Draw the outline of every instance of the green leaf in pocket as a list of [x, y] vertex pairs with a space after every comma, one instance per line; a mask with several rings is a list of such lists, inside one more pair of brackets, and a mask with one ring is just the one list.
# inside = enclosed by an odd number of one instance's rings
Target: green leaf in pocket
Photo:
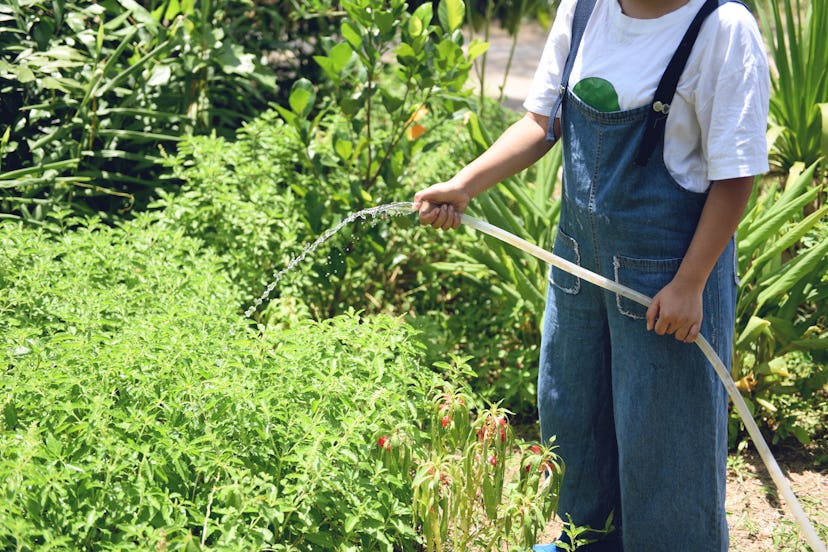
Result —
[[620, 107], [617, 93], [612, 83], [604, 79], [595, 77], [588, 77], [578, 82], [573, 89], [573, 93], [584, 102], [599, 111], [606, 112], [619, 111]]

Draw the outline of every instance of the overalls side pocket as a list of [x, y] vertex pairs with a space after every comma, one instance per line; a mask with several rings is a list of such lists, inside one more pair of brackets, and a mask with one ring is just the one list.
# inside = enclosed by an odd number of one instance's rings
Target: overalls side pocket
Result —
[[[613, 258], [615, 281], [620, 284], [651, 297], [655, 295], [671, 281], [677, 272], [682, 260], [681, 258], [654, 259], [642, 259], [615, 255]], [[616, 294], [616, 300], [618, 311], [623, 315], [636, 320], [642, 320], [646, 318], [647, 307], [620, 295]]]
[[[553, 248], [553, 254], [576, 265], [581, 266], [580, 248], [577, 241], [568, 235], [559, 227]], [[580, 278], [556, 267], [552, 266], [550, 270], [549, 282], [564, 292], [570, 294], [575, 295], [579, 293], [581, 284]]]

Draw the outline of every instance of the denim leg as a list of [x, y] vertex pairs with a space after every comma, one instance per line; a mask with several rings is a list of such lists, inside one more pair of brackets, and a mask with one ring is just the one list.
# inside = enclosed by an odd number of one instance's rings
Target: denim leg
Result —
[[[608, 313], [613, 358], [612, 379], [619, 462], [624, 548], [629, 551], [724, 552], [729, 548], [724, 502], [726, 478], [727, 426], [726, 392], [714, 371], [696, 345], [679, 342], [672, 336], [660, 336], [646, 330], [643, 313], [620, 303], [614, 295], [607, 293], [608, 305], [620, 307]], [[734, 300], [732, 270], [718, 266], [710, 278], [704, 296], [704, 318], [702, 332], [729, 362], [733, 320], [730, 309]], [[652, 294], [643, 281], [623, 283]]]
[[538, 386], [539, 412], [542, 438], [544, 442], [554, 436], [565, 465], [558, 513], [565, 521], [568, 513], [576, 525], [603, 528], [609, 513], [615, 509], [616, 520], [619, 515], [619, 495], [614, 427], [609, 368], [609, 347], [604, 308], [600, 290], [588, 284], [570, 287], [567, 292], [550, 283], [544, 320]]

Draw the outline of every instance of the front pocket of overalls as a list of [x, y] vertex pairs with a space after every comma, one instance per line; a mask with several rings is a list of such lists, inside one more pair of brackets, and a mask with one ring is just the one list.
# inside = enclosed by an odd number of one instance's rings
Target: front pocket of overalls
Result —
[[[578, 244], [576, 240], [565, 233], [559, 227], [553, 247], [553, 252], [556, 256], [580, 266], [580, 252]], [[581, 283], [579, 278], [557, 267], [552, 266], [550, 272], [549, 280], [551, 284], [555, 286], [564, 292], [573, 295], [579, 293]]]
[[[681, 264], [682, 258], [656, 259], [644, 259], [619, 256], [613, 256], [614, 262], [615, 282], [646, 295], [651, 298], [667, 285], [673, 278]], [[638, 320], [642, 320], [646, 318], [647, 307], [620, 295], [616, 294], [616, 300], [618, 311], [625, 316]]]

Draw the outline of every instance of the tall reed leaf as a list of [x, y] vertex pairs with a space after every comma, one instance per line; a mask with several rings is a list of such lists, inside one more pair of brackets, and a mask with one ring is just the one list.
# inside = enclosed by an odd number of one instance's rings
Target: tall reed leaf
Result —
[[[787, 418], [779, 398], [783, 395], [809, 396], [823, 385], [826, 377], [824, 358], [828, 341], [823, 323], [828, 315], [828, 292], [824, 289], [825, 275], [828, 270], [828, 242], [825, 238], [827, 206], [823, 205], [804, 215], [805, 209], [822, 191], [822, 186], [813, 186], [816, 162], [806, 168], [802, 163], [795, 163], [784, 183], [772, 181], [764, 188], [757, 186], [739, 228], [741, 238], [738, 249], [739, 265], [742, 277], [737, 307], [736, 338], [732, 373], [747, 399], [774, 413], [776, 438], [794, 435], [804, 443], [810, 439], [808, 433], [793, 417]], [[793, 352], [801, 369], [797, 371], [786, 369]]]
[[778, 128], [772, 133], [776, 137], [772, 145], [772, 161], [782, 169], [788, 169], [795, 161], [802, 161], [809, 165], [825, 154], [828, 131], [828, 115], [824, 106], [828, 100], [828, 3], [823, 1], [805, 2], [798, 0], [762, 0], [758, 3], [760, 23], [766, 39], [774, 69], [772, 77], [772, 92], [770, 106], [771, 125]]

